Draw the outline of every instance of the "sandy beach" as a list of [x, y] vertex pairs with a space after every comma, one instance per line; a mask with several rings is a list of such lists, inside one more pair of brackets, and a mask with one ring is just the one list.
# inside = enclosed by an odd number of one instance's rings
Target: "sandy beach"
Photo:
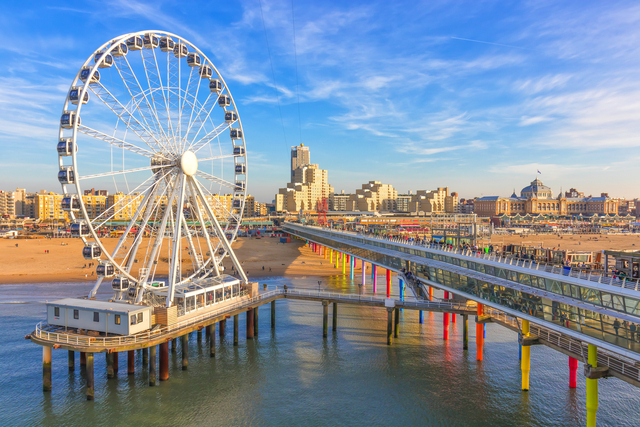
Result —
[[539, 247], [541, 245], [545, 248], [555, 248], [560, 250], [583, 251], [622, 250], [636, 250], [640, 251], [640, 235], [567, 235], [543, 234], [541, 235], [529, 235], [525, 236], [511, 235], [506, 236], [500, 235], [493, 235], [491, 241], [494, 244], [498, 244], [502, 245], [513, 244]]
[[[0, 239], [0, 284], [77, 281], [95, 280], [95, 266], [87, 267], [88, 261], [82, 257], [83, 242], [79, 239], [66, 238], [64, 239], [36, 239], [30, 240]], [[253, 238], [241, 238], [232, 246], [245, 271], [251, 277], [264, 277], [283, 276], [292, 277], [315, 276], [328, 276], [337, 274], [338, 270], [331, 266], [328, 260], [315, 254], [299, 240], [295, 239], [286, 244], [280, 243], [278, 238], [263, 237], [259, 239]], [[166, 274], [168, 265], [166, 254], [161, 254], [158, 268], [159, 274]], [[113, 249], [117, 243], [117, 238], [107, 238], [102, 241], [109, 250]], [[227, 272], [231, 272], [231, 261], [227, 258], [224, 263]]]

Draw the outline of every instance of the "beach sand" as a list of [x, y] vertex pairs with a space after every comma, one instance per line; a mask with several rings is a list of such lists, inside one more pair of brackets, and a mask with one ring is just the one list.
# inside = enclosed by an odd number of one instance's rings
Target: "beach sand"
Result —
[[[77, 281], [95, 280], [95, 260], [92, 267], [85, 267], [90, 261], [84, 259], [82, 255], [83, 242], [79, 239], [67, 238], [63, 239], [36, 239], [30, 240], [0, 239], [0, 284]], [[245, 271], [250, 277], [265, 277], [284, 276], [288, 277], [319, 276], [335, 275], [339, 271], [330, 265], [329, 260], [315, 254], [299, 240], [293, 238], [291, 243], [279, 243], [279, 238], [264, 237], [259, 239], [253, 238], [240, 238], [234, 243], [233, 248]], [[168, 270], [167, 248], [161, 253], [157, 274], [166, 275]], [[105, 238], [103, 242], [109, 251], [116, 247], [117, 238]], [[231, 273], [231, 260], [227, 257], [224, 262], [227, 273]]]
[[525, 236], [509, 235], [493, 235], [491, 241], [494, 244], [504, 245], [513, 244], [537, 247], [541, 245], [545, 248], [555, 248], [560, 250], [581, 251], [624, 250], [636, 250], [640, 251], [640, 235], [595, 235], [591, 234], [585, 235], [567, 235], [544, 234], [540, 235], [529, 235]]

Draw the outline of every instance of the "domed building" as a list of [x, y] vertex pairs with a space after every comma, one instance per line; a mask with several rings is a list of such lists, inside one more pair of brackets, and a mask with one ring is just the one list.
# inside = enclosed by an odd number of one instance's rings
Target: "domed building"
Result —
[[515, 192], [508, 198], [496, 196], [488, 196], [477, 199], [474, 204], [474, 212], [482, 217], [508, 216], [523, 215], [548, 217], [569, 216], [577, 216], [584, 217], [598, 215], [618, 215], [618, 201], [610, 198], [607, 193], [602, 193], [600, 197], [586, 196], [574, 189], [564, 194], [560, 193], [555, 199], [552, 190], [536, 177], [527, 187], [522, 188], [519, 198]]
[[542, 181], [537, 178], [531, 182], [529, 186], [525, 187], [521, 191], [521, 198], [526, 199], [532, 198], [543, 199], [549, 199], [553, 197], [553, 194], [551, 188], [543, 184]]

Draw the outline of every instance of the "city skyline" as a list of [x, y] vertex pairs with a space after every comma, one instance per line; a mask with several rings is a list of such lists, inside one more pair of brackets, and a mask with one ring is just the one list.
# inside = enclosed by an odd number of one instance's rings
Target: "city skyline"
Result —
[[179, 33], [201, 47], [220, 69], [238, 103], [246, 134], [250, 169], [248, 191], [262, 202], [271, 202], [277, 189], [289, 180], [289, 147], [303, 143], [314, 151], [312, 161], [329, 171], [329, 183], [338, 191], [350, 192], [371, 179], [392, 185], [401, 193], [447, 185], [465, 198], [493, 195], [506, 196], [538, 175], [556, 193], [574, 186], [587, 194], [609, 193], [611, 197], [635, 198], [633, 183], [640, 173], [633, 167], [638, 158], [629, 152], [640, 144], [638, 121], [640, 85], [633, 76], [640, 57], [636, 39], [640, 8], [631, 2], [585, 3], [578, 6], [551, 3], [473, 4], [458, 2], [434, 5], [355, 3], [294, 4], [296, 44], [294, 51], [291, 3], [250, 1], [220, 5], [209, 13], [196, 3], [181, 4], [179, 13], [168, 13], [169, 8], [155, 10], [150, 3], [114, 1], [103, 7], [96, 3], [71, 2], [30, 11], [9, 3], [1, 24], [3, 37], [13, 42], [0, 50], [0, 127], [3, 189], [59, 190], [55, 146], [60, 112], [69, 84], [85, 58], [108, 39], [133, 30], [160, 28]]

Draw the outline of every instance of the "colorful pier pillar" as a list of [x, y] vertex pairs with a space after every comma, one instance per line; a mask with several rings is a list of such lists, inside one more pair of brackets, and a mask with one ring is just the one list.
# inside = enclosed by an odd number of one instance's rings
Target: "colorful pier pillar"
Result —
[[[521, 371], [522, 371], [522, 391], [529, 391], [530, 362], [530, 353], [531, 347], [528, 345], [524, 345], [522, 348]], [[528, 320], [522, 319], [522, 333], [523, 337], [528, 337], [530, 334], [530, 324]]]
[[569, 358], [570, 382], [569, 387], [572, 388], [576, 388], [577, 386], [577, 376], [578, 360], [574, 358], [570, 357]]
[[[598, 379], [592, 379], [586, 378], [586, 397], [587, 419], [587, 427], [596, 427], [596, 418], [598, 406]], [[597, 347], [592, 344], [588, 344], [588, 364], [593, 367], [597, 367]]]
[[346, 265], [347, 255], [344, 253], [342, 253], [342, 274], [345, 275], [346, 273]]
[[[483, 343], [484, 339], [483, 334], [483, 324], [479, 323], [476, 323], [476, 341], [477, 361], [483, 361]], [[483, 305], [479, 303], [477, 305], [477, 316], [479, 317], [483, 315]]]
[[430, 285], [428, 291], [429, 298], [429, 301], [433, 301], [433, 289]]
[[[443, 340], [448, 340], [449, 338], [449, 313], [443, 313]], [[445, 291], [444, 294], [444, 298], [446, 301], [449, 297], [449, 292]]]
[[354, 280], [355, 264], [355, 259], [356, 258], [352, 257], [350, 259], [350, 279], [353, 280]]
[[366, 279], [366, 264], [364, 260], [362, 260], [361, 277], [362, 286], [365, 286], [366, 282], [365, 277]]
[[391, 271], [388, 269], [386, 269], [386, 291], [387, 298], [390, 298], [391, 294]]
[[373, 279], [372, 277], [373, 283], [373, 293], [375, 294], [377, 291], [377, 265], [372, 264], [372, 273]]
[[419, 310], [419, 323], [422, 324], [424, 323], [424, 315], [422, 310]]
[[327, 247], [323, 247], [323, 255], [324, 259], [327, 259], [327, 249], [328, 249]]

